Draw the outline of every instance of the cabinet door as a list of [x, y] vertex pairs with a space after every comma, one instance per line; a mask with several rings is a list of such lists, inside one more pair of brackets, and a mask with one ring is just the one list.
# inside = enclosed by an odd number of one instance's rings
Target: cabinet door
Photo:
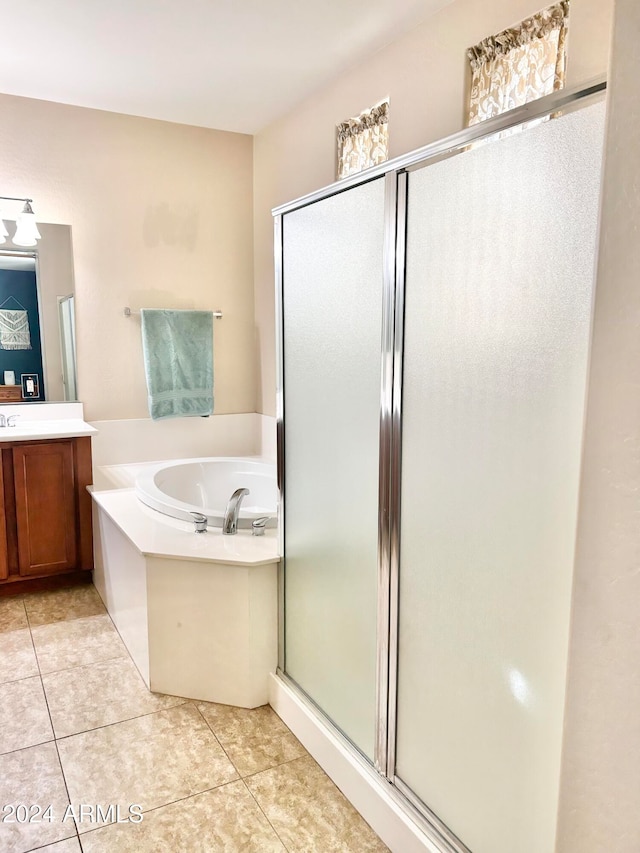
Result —
[[47, 443], [27, 444], [14, 447], [13, 452], [20, 575], [27, 576], [51, 574], [75, 568], [77, 555], [76, 540], [76, 515], [74, 481], [73, 446], [69, 440]]
[[8, 579], [9, 569], [8, 549], [7, 536], [7, 527], [5, 522], [6, 516], [5, 506], [4, 483], [2, 459], [0, 454], [0, 550], [0, 581]]

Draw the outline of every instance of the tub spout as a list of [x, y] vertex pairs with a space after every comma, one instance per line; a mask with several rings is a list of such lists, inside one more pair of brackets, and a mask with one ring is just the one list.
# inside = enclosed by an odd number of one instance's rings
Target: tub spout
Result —
[[226, 535], [234, 535], [237, 531], [238, 516], [243, 498], [250, 493], [248, 488], [238, 488], [232, 495], [227, 504], [223, 522], [222, 533]]

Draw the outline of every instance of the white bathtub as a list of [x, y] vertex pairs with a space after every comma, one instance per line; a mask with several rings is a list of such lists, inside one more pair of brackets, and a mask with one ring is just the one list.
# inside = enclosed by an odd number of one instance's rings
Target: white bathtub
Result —
[[[94, 507], [95, 586], [149, 690], [191, 699], [252, 708], [268, 702], [268, 678], [277, 666], [277, 592], [279, 556], [276, 530], [269, 530], [261, 537], [252, 536], [250, 530], [239, 530], [237, 535], [223, 536], [220, 528], [211, 527], [207, 535], [195, 535], [192, 519], [171, 518], [145, 505], [135, 493], [136, 479], [157, 496], [146, 496], [165, 511], [188, 513], [191, 506], [219, 516], [216, 508], [205, 506], [214, 499], [203, 497], [220, 485], [221, 507], [237, 484], [251, 489], [249, 511], [261, 514], [273, 505], [274, 485], [273, 465], [250, 458], [240, 460], [229, 458], [180, 460], [112, 466], [96, 471], [99, 486], [92, 491]], [[179, 497], [172, 499], [159, 490], [157, 483]]]
[[191, 512], [198, 512], [207, 516], [210, 525], [221, 528], [227, 503], [234, 491], [239, 488], [249, 488], [249, 493], [243, 500], [239, 516], [238, 528], [250, 528], [253, 520], [265, 516], [269, 517], [268, 527], [276, 526], [277, 498], [276, 467], [273, 463], [226, 457], [215, 457], [176, 462], [164, 462], [147, 468], [136, 478], [135, 491], [138, 499], [153, 509], [177, 519], [192, 521]]

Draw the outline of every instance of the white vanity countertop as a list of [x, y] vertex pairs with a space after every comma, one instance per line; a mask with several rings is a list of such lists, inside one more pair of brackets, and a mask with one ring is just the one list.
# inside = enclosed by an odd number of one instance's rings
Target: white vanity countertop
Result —
[[17, 420], [15, 426], [0, 427], [0, 442], [25, 441], [36, 441], [49, 439], [88, 436], [96, 434], [98, 431], [83, 420], [70, 418], [50, 420], [38, 419], [31, 420], [24, 412]]
[[132, 488], [106, 491], [92, 491], [93, 500], [97, 503], [128, 538], [142, 555], [178, 559], [242, 565], [263, 565], [279, 561], [277, 530], [267, 530], [264, 536], [255, 537], [249, 530], [242, 530], [234, 535], [223, 535], [220, 528], [210, 527], [206, 533], [196, 535], [192, 524], [165, 516], [147, 507], [138, 500]]

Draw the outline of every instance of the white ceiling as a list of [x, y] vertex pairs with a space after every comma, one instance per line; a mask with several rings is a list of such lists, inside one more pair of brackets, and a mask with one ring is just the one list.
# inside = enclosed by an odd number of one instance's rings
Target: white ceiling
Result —
[[373, 50], [378, 49], [452, 0], [218, 0], [0, 0], [0, 92], [237, 132], [255, 133]]

